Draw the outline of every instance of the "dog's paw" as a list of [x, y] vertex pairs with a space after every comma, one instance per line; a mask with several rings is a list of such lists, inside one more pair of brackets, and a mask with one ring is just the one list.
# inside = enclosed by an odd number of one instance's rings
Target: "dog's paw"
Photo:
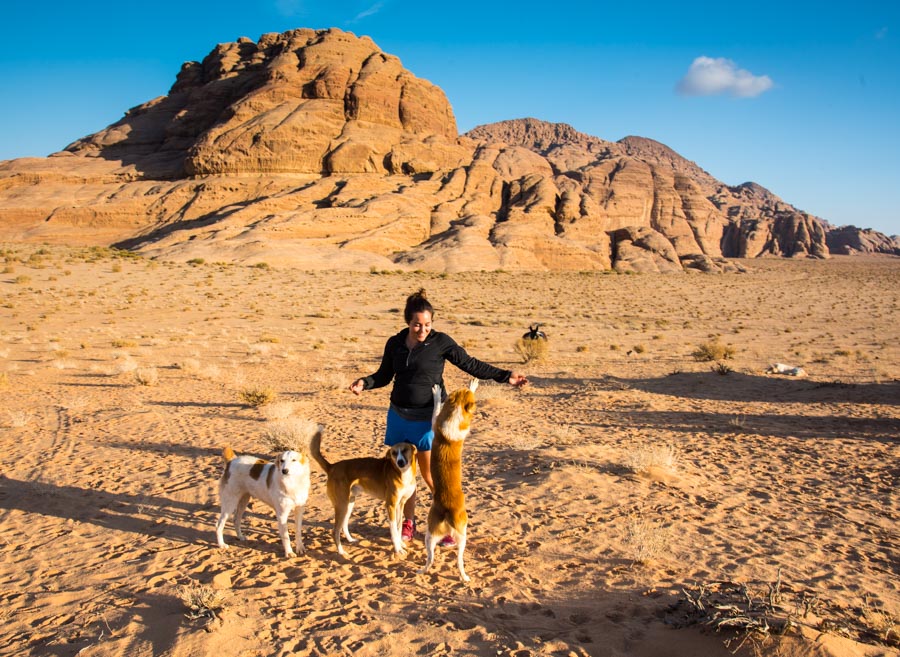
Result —
[[396, 557], [406, 557], [407, 555], [407, 551], [405, 548], [401, 547], [400, 548], [396, 548], [394, 549], [394, 553]]
[[465, 575], [461, 576], [461, 578], [464, 583], [468, 583], [472, 580], [471, 579], [468, 575]]
[[295, 558], [297, 555], [293, 549], [290, 549], [285, 551], [285, 558]]
[[229, 546], [223, 542], [219, 542], [221, 543], [218, 543], [218, 547], [223, 550], [228, 550], [229, 548]]

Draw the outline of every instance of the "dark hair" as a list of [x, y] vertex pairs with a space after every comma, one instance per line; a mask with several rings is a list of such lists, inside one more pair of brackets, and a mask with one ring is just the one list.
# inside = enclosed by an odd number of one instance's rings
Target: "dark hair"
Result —
[[422, 312], [428, 312], [434, 317], [434, 309], [427, 299], [424, 288], [420, 288], [418, 291], [412, 294], [407, 298], [404, 313], [404, 319], [408, 324], [411, 320], [413, 315]]

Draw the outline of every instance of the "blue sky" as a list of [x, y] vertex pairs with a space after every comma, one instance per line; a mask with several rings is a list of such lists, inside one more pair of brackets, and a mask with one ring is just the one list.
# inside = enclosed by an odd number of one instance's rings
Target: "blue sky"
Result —
[[752, 179], [795, 206], [838, 225], [851, 224], [900, 235], [900, 2], [892, 0], [829, 3], [758, 0], [754, 3], [670, 2], [503, 2], [458, 0], [452, 4], [393, 0], [267, 0], [134, 3], [130, 2], [52, 2], [11, 2], [4, 7], [0, 36], [4, 45], [0, 63], [0, 159], [46, 155], [121, 118], [127, 109], [168, 92], [183, 61], [202, 59], [217, 43], [300, 27], [336, 27], [370, 37], [386, 52], [398, 56], [409, 71], [442, 87], [451, 102], [461, 133], [483, 123], [525, 117], [567, 123], [583, 132], [612, 141], [634, 134], [663, 142], [730, 186]]

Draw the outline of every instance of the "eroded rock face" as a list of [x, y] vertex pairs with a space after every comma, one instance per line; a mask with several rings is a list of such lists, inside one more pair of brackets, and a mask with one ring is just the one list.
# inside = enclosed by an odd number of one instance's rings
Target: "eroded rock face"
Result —
[[846, 255], [851, 255], [873, 253], [887, 254], [900, 256], [900, 236], [889, 237], [879, 232], [869, 229], [861, 229], [851, 225], [835, 228], [829, 227], [826, 232], [827, 245], [831, 253]]
[[615, 270], [626, 272], [740, 271], [727, 257], [827, 257], [825, 225], [752, 183], [730, 188], [662, 144], [639, 136], [611, 142], [580, 133], [567, 125], [524, 119], [483, 126], [459, 137], [450, 105], [440, 89], [406, 71], [395, 57], [381, 52], [370, 39], [339, 31], [302, 29], [219, 45], [202, 61], [184, 64], [169, 94], [128, 111], [122, 120], [52, 156], [0, 162], [0, 240], [112, 245], [175, 260], [204, 259], [325, 269], [403, 267], [437, 272], [486, 269]]
[[[107, 129], [71, 144], [66, 150], [76, 154], [95, 154], [131, 162], [154, 178], [225, 174], [334, 173], [391, 173], [408, 168], [412, 170], [445, 168], [459, 165], [465, 151], [451, 147], [458, 134], [451, 108], [442, 90], [406, 71], [396, 57], [382, 53], [373, 41], [337, 30], [300, 29], [280, 34], [265, 34], [256, 42], [243, 38], [236, 42], [218, 45], [202, 62], [186, 62], [168, 95], [129, 111], [123, 119]], [[423, 154], [403, 142], [417, 142], [435, 136], [448, 143]]]

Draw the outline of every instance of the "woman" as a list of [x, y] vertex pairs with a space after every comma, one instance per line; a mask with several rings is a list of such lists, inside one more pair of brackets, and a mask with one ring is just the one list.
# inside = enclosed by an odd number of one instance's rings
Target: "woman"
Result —
[[[394, 381], [387, 418], [385, 444], [390, 446], [400, 442], [409, 442], [417, 447], [418, 469], [429, 489], [434, 491], [430, 468], [433, 433], [431, 422], [433, 410], [432, 385], [437, 384], [441, 386], [442, 400], [446, 398], [443, 376], [444, 362], [448, 361], [473, 377], [480, 379], [489, 379], [519, 387], [529, 383], [525, 375], [509, 370], [503, 370], [473, 358], [449, 336], [432, 329], [434, 310], [422, 289], [408, 297], [404, 311], [407, 327], [387, 340], [379, 369], [372, 375], [358, 379], [351, 384], [350, 390], [357, 395], [366, 390], [383, 387]], [[404, 541], [412, 540], [415, 533], [415, 512], [416, 494], [405, 504], [402, 536]], [[452, 538], [446, 536], [440, 545], [452, 545]]]

